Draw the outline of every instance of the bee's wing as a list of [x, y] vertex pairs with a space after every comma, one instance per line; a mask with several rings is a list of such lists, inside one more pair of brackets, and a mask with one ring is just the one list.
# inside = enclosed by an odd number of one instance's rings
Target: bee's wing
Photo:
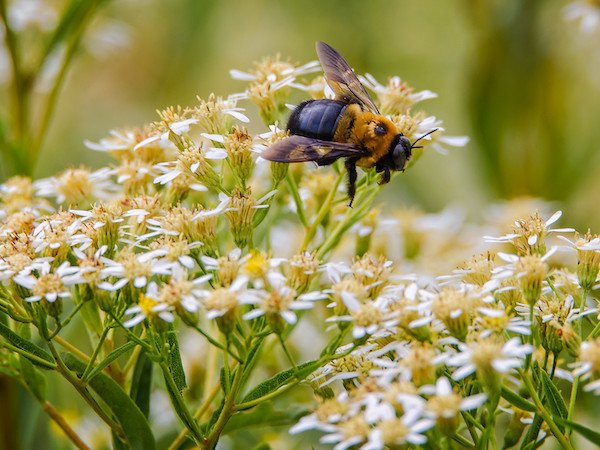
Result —
[[337, 51], [327, 44], [323, 42], [317, 42], [316, 47], [317, 53], [320, 61], [328, 84], [336, 94], [336, 99], [342, 100], [350, 103], [357, 102], [373, 113], [379, 114], [378, 109], [364, 87], [359, 80], [347, 62]]
[[339, 158], [348, 157], [360, 157], [370, 155], [369, 151], [353, 144], [327, 141], [301, 136], [293, 135], [278, 142], [267, 148], [261, 153], [261, 157], [267, 160], [278, 162], [291, 163], [298, 162], [313, 161], [321, 166], [331, 164]]

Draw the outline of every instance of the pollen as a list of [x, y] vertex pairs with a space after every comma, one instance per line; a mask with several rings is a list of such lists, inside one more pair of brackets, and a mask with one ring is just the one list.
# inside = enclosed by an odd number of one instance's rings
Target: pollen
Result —
[[268, 314], [275, 314], [284, 311], [288, 310], [290, 305], [294, 299], [296, 295], [295, 291], [291, 290], [287, 292], [283, 293], [274, 289], [264, 300], [261, 306], [264, 311]]
[[394, 418], [381, 421], [376, 427], [381, 431], [381, 438], [384, 444], [393, 448], [399, 443], [403, 443], [408, 435], [410, 431], [402, 422], [399, 418]]
[[491, 279], [492, 271], [494, 267], [494, 255], [488, 252], [474, 256], [469, 260], [458, 266], [458, 269], [462, 271], [462, 281], [469, 284], [473, 284], [481, 287]]
[[207, 310], [214, 310], [223, 311], [225, 316], [235, 311], [238, 305], [238, 300], [235, 293], [225, 288], [218, 288], [213, 290], [209, 296], [204, 299], [203, 303]]
[[435, 317], [444, 323], [451, 335], [462, 341], [466, 339], [470, 325], [473, 319], [473, 314], [478, 302], [464, 291], [456, 289], [443, 289], [437, 296], [433, 302], [431, 309]]
[[339, 425], [341, 429], [341, 432], [345, 438], [359, 437], [364, 439], [367, 438], [371, 429], [368, 423], [360, 416], [354, 416]]
[[27, 177], [16, 176], [7, 180], [4, 184], [4, 188], [0, 194], [0, 199], [2, 200], [3, 206], [9, 213], [18, 212], [32, 205], [34, 197], [34, 189], [31, 179]]
[[548, 265], [542, 260], [540, 256], [534, 255], [527, 255], [529, 256], [524, 256], [517, 261], [516, 266], [520, 276], [520, 281], [523, 294], [527, 303], [531, 305], [535, 304], [541, 295], [542, 283], [548, 271]]
[[325, 422], [329, 420], [329, 418], [337, 416], [342, 416], [346, 414], [348, 410], [349, 406], [347, 402], [342, 402], [335, 399], [327, 399], [322, 402], [315, 411], [316, 416], [321, 422]]
[[218, 268], [217, 271], [217, 279], [219, 283], [222, 287], [229, 287], [237, 277], [239, 272], [240, 266], [239, 260], [232, 258], [229, 256], [226, 256], [218, 258], [217, 263]]
[[178, 280], [172, 277], [168, 284], [166, 284], [161, 288], [160, 293], [160, 301], [175, 307], [180, 306], [182, 297], [186, 296], [191, 294], [193, 289], [193, 283], [188, 280]]
[[377, 93], [377, 96], [380, 103], [380, 109], [383, 114], [399, 114], [406, 113], [414, 103], [412, 96], [414, 89], [398, 77], [390, 77], [387, 84], [384, 89]]
[[57, 294], [65, 291], [65, 287], [62, 281], [58, 275], [50, 273], [50, 274], [41, 275], [32, 289], [33, 294], [37, 296], [44, 297], [48, 294]]
[[198, 120], [198, 125], [204, 130], [209, 133], [220, 134], [225, 134], [230, 130], [233, 124], [233, 117], [226, 113], [227, 110], [235, 107], [237, 103], [233, 100], [227, 99], [210, 94], [207, 100], [199, 99], [199, 105], [192, 110], [192, 116]]
[[409, 111], [404, 114], [393, 114], [390, 118], [399, 131], [411, 141], [417, 137], [416, 134], [422, 121], [426, 118], [426, 114], [424, 112], [420, 111], [412, 115]]
[[142, 313], [147, 317], [154, 315], [153, 308], [157, 306], [159, 302], [142, 293], [139, 298], [138, 306], [140, 307]]
[[462, 399], [460, 396], [454, 393], [447, 395], [438, 395], [433, 397], [428, 400], [428, 409], [432, 411], [437, 417], [442, 417], [447, 419], [455, 417], [460, 410]]
[[547, 230], [546, 223], [538, 213], [535, 214], [524, 220], [517, 220], [513, 228], [513, 233], [518, 236], [512, 240], [518, 255], [523, 256], [532, 254], [543, 255], [546, 253], [546, 247], [545, 240], [547, 236]]
[[252, 137], [244, 127], [240, 127], [234, 126], [229, 134], [225, 137], [224, 142], [225, 151], [227, 152], [231, 167], [236, 177], [244, 184], [252, 173], [254, 166], [254, 161], [252, 155], [252, 149], [253, 141]]
[[354, 276], [363, 286], [369, 286], [369, 295], [373, 298], [377, 297], [386, 285], [391, 274], [391, 263], [383, 256], [376, 258], [370, 255], [366, 255], [355, 261], [352, 267]]
[[257, 279], [264, 278], [269, 270], [269, 261], [267, 256], [265, 253], [257, 251], [252, 251], [249, 258], [246, 263], [244, 267], [245, 272], [252, 278]]
[[92, 180], [90, 178], [91, 173], [88, 169], [82, 167], [78, 168], [68, 169], [59, 176], [57, 188], [58, 193], [63, 195], [65, 199], [63, 203], [73, 205], [90, 198], [92, 194], [93, 184]]
[[138, 277], [150, 277], [152, 272], [151, 271], [151, 267], [149, 263], [140, 261], [137, 256], [133, 251], [129, 250], [123, 250], [118, 256], [117, 261], [122, 264], [124, 276], [129, 279], [134, 279]]
[[290, 266], [288, 275], [289, 283], [296, 291], [301, 292], [305, 291], [309, 286], [313, 279], [316, 277], [319, 266], [319, 261], [315, 253], [304, 252], [304, 253], [297, 254], [291, 257], [289, 261], [289, 266]]
[[436, 367], [432, 362], [436, 355], [431, 345], [424, 343], [425, 344], [415, 343], [404, 359], [403, 357], [401, 364], [410, 370], [412, 383], [416, 386], [421, 386], [435, 382]]
[[593, 234], [591, 234], [589, 230], [585, 235], [581, 236], [577, 234], [575, 246], [577, 248], [578, 258], [578, 262], [577, 273], [580, 284], [584, 289], [588, 290], [592, 289], [598, 276], [600, 268], [600, 252], [595, 249], [582, 249], [582, 247], [593, 242], [597, 244], [600, 236]]
[[251, 194], [249, 188], [246, 193], [236, 189], [232, 192], [231, 199], [231, 209], [225, 213], [229, 220], [231, 227], [231, 232], [235, 242], [238, 247], [243, 248], [251, 241], [253, 230], [252, 220], [254, 216], [255, 208], [255, 201]]
[[358, 326], [365, 327], [372, 325], [380, 324], [383, 318], [383, 315], [380, 309], [371, 303], [367, 303], [362, 305], [359, 309], [352, 314], [354, 323]]

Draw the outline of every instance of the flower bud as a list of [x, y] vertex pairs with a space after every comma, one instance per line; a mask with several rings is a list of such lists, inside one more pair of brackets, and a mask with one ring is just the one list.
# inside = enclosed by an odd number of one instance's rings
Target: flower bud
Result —
[[528, 255], [520, 258], [516, 265], [518, 271], [520, 276], [520, 281], [521, 287], [525, 300], [530, 306], [536, 303], [540, 297], [542, 288], [542, 283], [548, 271], [548, 267], [539, 255]]

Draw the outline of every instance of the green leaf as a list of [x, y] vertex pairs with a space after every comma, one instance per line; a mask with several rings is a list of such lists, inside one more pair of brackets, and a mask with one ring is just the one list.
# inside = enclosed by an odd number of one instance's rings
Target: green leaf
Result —
[[95, 367], [89, 373], [86, 377], [85, 380], [91, 379], [105, 368], [111, 363], [122, 355], [137, 345], [134, 341], [130, 341], [112, 351]]
[[596, 446], [600, 447], [600, 433], [585, 426], [575, 422], [560, 418], [555, 418], [556, 422], [557, 422], [564, 426], [568, 426], [585, 438], [596, 445]]
[[536, 412], [537, 410], [534, 404], [530, 402], [525, 399], [519, 394], [515, 392], [504, 386], [503, 385], [501, 392], [501, 396], [510, 403], [515, 406], [523, 410], [531, 412]]
[[133, 373], [130, 392], [130, 396], [147, 419], [149, 415], [150, 405], [150, 396], [152, 384], [153, 366], [151, 359], [146, 354], [144, 350], [142, 350], [139, 355]]
[[20, 358], [21, 373], [25, 383], [31, 392], [39, 401], [44, 402], [47, 397], [47, 381], [44, 375], [24, 356], [20, 355], [19, 360]]
[[[115, 417], [122, 427], [130, 447], [135, 450], [151, 450], [155, 449], [155, 441], [150, 427], [144, 415], [123, 389], [111, 378], [102, 372], [98, 372], [94, 377], [89, 380], [88, 384], [111, 410]], [[86, 364], [78, 359], [73, 354], [65, 353], [63, 359], [68, 368], [81, 376], [86, 368]]]
[[303, 408], [288, 408], [284, 410], [275, 410], [272, 402], [268, 401], [260, 404], [250, 412], [238, 413], [232, 416], [224, 429], [224, 434], [231, 433], [246, 428], [260, 426], [270, 426], [268, 427], [290, 425], [296, 423], [300, 418], [308, 413], [308, 410]]
[[[42, 348], [23, 338], [14, 332], [7, 326], [1, 323], [0, 324], [0, 334], [4, 337], [6, 341], [22, 351], [21, 354], [29, 359], [33, 364], [46, 369], [52, 369], [56, 366], [54, 360], [51, 354], [42, 349]], [[29, 355], [32, 355], [36, 358], [33, 358]]]
[[[540, 373], [541, 382], [546, 399], [546, 403], [552, 415], [563, 419], [568, 417], [568, 409], [560, 392], [547, 373], [543, 369]], [[562, 433], [564, 431], [564, 427], [559, 427]]]
[[318, 360], [312, 360], [299, 365], [295, 368], [288, 369], [277, 374], [261, 383], [252, 389], [243, 399], [241, 403], [243, 403], [260, 398], [276, 390], [285, 384], [291, 379], [297, 379], [301, 380], [305, 378], [317, 369], [322, 365], [322, 361]]
[[181, 393], [187, 386], [186, 378], [182, 362], [176, 333], [174, 329], [174, 325], [170, 323], [167, 334], [169, 365], [170, 371], [177, 386]]

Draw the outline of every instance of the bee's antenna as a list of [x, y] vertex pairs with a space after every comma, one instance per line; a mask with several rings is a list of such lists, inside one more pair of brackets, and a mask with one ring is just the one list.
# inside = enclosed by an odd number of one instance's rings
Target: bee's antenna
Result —
[[416, 147], [415, 144], [422, 139], [431, 134], [439, 130], [439, 127], [428, 132], [417, 139], [411, 144], [411, 149], [416, 148], [422, 148], [422, 146]]

